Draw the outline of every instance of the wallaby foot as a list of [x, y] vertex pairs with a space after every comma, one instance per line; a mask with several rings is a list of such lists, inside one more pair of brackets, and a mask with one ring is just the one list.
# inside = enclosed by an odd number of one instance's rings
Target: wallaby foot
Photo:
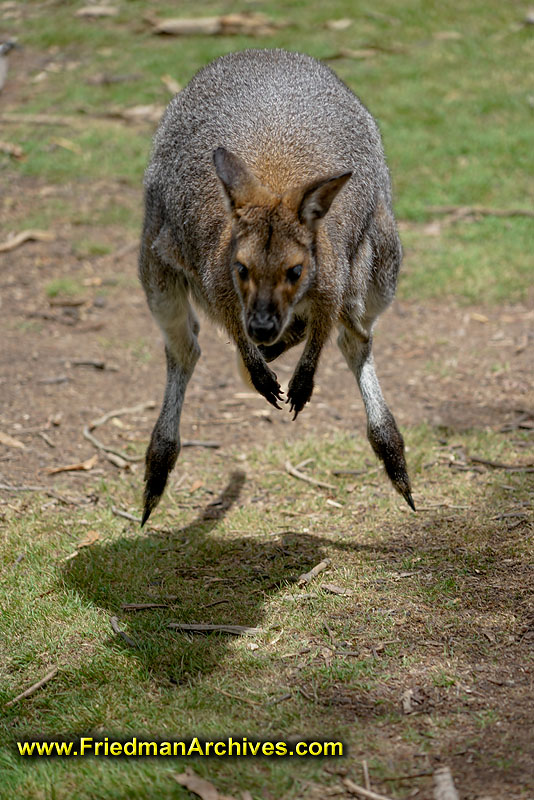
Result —
[[311, 367], [304, 366], [298, 366], [289, 384], [286, 403], [290, 403], [290, 412], [293, 413], [293, 421], [298, 415], [312, 396], [314, 385], [314, 378], [315, 368]]
[[351, 371], [355, 374], [364, 404], [367, 417], [367, 433], [369, 441], [375, 453], [383, 461], [386, 472], [394, 487], [404, 498], [409, 506], [415, 511], [415, 507], [411, 492], [411, 485], [404, 454], [404, 442], [394, 418], [385, 401], [376, 374], [371, 350], [372, 344], [371, 334], [364, 336], [356, 332], [356, 326], [342, 329], [337, 341]]
[[394, 417], [386, 407], [380, 424], [368, 425], [367, 435], [370, 443], [376, 455], [383, 461], [386, 472], [394, 487], [404, 498], [409, 506], [415, 511], [415, 507], [411, 492], [411, 485], [404, 454], [404, 440], [398, 429]]
[[141, 527], [145, 524], [153, 510], [158, 504], [165, 489], [169, 474], [175, 466], [181, 448], [177, 441], [170, 440], [161, 435], [157, 423], [146, 453], [144, 508]]

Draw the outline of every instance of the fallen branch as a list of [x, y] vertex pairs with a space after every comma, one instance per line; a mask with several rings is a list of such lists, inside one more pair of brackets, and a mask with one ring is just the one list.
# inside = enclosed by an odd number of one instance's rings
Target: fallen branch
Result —
[[198, 633], [203, 633], [218, 632], [236, 635], [252, 635], [264, 632], [262, 628], [237, 625], [197, 624], [175, 623], [169, 623], [167, 627], [178, 631]]
[[456, 790], [450, 769], [448, 766], [441, 766], [434, 773], [434, 800], [459, 800], [459, 796]]
[[368, 799], [369, 800], [390, 800], [392, 799], [365, 788], [358, 785], [348, 778], [344, 778], [342, 781], [345, 787], [352, 793]]
[[56, 666], [39, 681], [34, 684], [11, 700], [6, 703], [5, 706], [8, 707], [12, 706], [20, 700], [30, 696], [47, 683], [56, 675], [58, 671], [58, 667]]
[[0, 253], [12, 251], [28, 241], [40, 241], [49, 242], [55, 240], [55, 236], [52, 232], [32, 229], [29, 229], [12, 236], [2, 243], [0, 243]]
[[330, 489], [333, 490], [337, 487], [328, 483], [317, 480], [306, 475], [291, 465], [290, 461], [285, 461], [285, 467], [286, 471], [292, 476], [298, 479], [319, 487]]
[[123, 630], [119, 628], [118, 619], [115, 615], [110, 618], [110, 623], [113, 631], [125, 641], [130, 647], [137, 648], [136, 642], [127, 635]]
[[319, 563], [315, 566], [308, 572], [301, 575], [298, 579], [297, 584], [299, 587], [303, 587], [309, 583], [321, 572], [329, 567], [331, 563], [331, 558], [326, 558]]
[[525, 472], [530, 473], [534, 472], [534, 463], [530, 462], [523, 465], [511, 465], [486, 459], [476, 456], [470, 456], [470, 462], [481, 464], [496, 469], [500, 469], [511, 472]]

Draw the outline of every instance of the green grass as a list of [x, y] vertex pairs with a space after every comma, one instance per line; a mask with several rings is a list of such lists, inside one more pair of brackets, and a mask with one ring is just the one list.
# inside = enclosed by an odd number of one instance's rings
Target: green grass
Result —
[[[200, 66], [220, 54], [250, 46], [298, 48], [325, 59], [343, 49], [381, 48], [372, 59], [339, 58], [331, 62], [342, 78], [359, 94], [381, 124], [394, 184], [398, 217], [413, 224], [405, 236], [407, 255], [399, 295], [406, 298], [453, 296], [464, 301], [494, 303], [524, 299], [529, 284], [531, 219], [494, 218], [444, 227], [439, 237], [429, 237], [422, 226], [432, 218], [427, 209], [433, 205], [483, 205], [501, 208], [532, 207], [534, 159], [531, 141], [533, 116], [528, 68], [533, 54], [529, 26], [520, 27], [523, 10], [511, 4], [473, 0], [459, 8], [457, 3], [414, 0], [403, 4], [389, 0], [377, 16], [366, 3], [341, 0], [328, 4], [294, 2], [262, 4], [256, 9], [289, 24], [268, 37], [154, 37], [143, 17], [147, 10], [143, 2], [124, 3], [117, 18], [89, 21], [73, 17], [80, 2], [42, 6], [38, 3], [21, 3], [28, 15], [9, 24], [29, 55], [47, 52], [53, 68], [41, 83], [25, 85], [22, 111], [79, 117], [74, 127], [10, 127], [11, 138], [23, 146], [28, 158], [16, 164], [1, 156], [8, 172], [47, 182], [75, 180], [109, 180], [139, 188], [150, 145], [152, 125], [123, 124], [102, 117], [112, 109], [150, 103], [164, 106], [170, 97], [160, 78], [168, 73], [184, 85]], [[100, 73], [128, 76], [128, 81], [98, 86], [88, 80]], [[326, 30], [325, 21], [350, 16], [355, 22], [345, 31]], [[161, 18], [178, 13], [172, 4], [151, 3], [150, 13]], [[201, 15], [228, 12], [228, 5], [211, 1], [202, 4]], [[133, 228], [139, 225], [139, 210], [132, 220], [127, 208], [117, 215]], [[190, 1], [180, 5], [180, 14], [198, 16], [198, 6]], [[106, 217], [95, 210], [94, 222], [107, 225]], [[71, 143], [71, 150], [57, 143], [63, 137]], [[80, 215], [74, 206], [65, 217]]]
[[[92, 485], [99, 503], [67, 512], [34, 496], [19, 496], [6, 511], [3, 534], [0, 631], [1, 705], [59, 664], [58, 676], [32, 697], [3, 712], [0, 739], [4, 745], [4, 786], [24, 797], [77, 797], [186, 797], [169, 775], [188, 764], [228, 793], [249, 788], [254, 797], [293, 797], [304, 780], [336, 782], [322, 771], [324, 760], [257, 760], [113, 761], [100, 759], [23, 761], [13, 753], [15, 739], [66, 736], [172, 738], [241, 736], [278, 739], [298, 736], [344, 741], [350, 751], [342, 763], [355, 774], [360, 752], [373, 760], [375, 781], [402, 769], [402, 755], [384, 755], [383, 726], [405, 741], [419, 741], [424, 720], [400, 714], [400, 695], [407, 686], [419, 686], [434, 703], [429, 709], [436, 730], [453, 728], [455, 747], [472, 738], [484, 759], [495, 759], [495, 753], [484, 749], [483, 737], [500, 713], [492, 697], [475, 714], [457, 692], [478, 681], [471, 668], [473, 652], [480, 663], [501, 662], [527, 617], [526, 592], [518, 566], [532, 558], [532, 536], [509, 532], [506, 518], [496, 519], [510, 504], [499, 473], [455, 472], [431, 461], [448, 461], [443, 431], [425, 427], [408, 431], [409, 456], [420, 513], [406, 511], [381, 473], [375, 474], [367, 444], [348, 436], [317, 437], [249, 452], [244, 463], [237, 452], [225, 454], [224, 463], [206, 452], [188, 452], [179, 466], [190, 478], [166, 495], [154, 519], [157, 528], [144, 530], [111, 514], [112, 503], [138, 514], [140, 475]], [[523, 451], [503, 436], [475, 431], [454, 437], [466, 450], [496, 460], [519, 461]], [[250, 639], [178, 634], [165, 627], [171, 620], [256, 625], [264, 631]], [[288, 477], [282, 464], [289, 458], [294, 465], [305, 458], [313, 459], [304, 470], [337, 486], [331, 493]], [[332, 567], [305, 589], [297, 588], [296, 578], [328, 555]], [[512, 474], [515, 504], [531, 497], [527, 474]], [[133, 602], [167, 602], [166, 608], [127, 614], [120, 605]], [[138, 646], [133, 650], [110, 631], [112, 614]], [[334, 596], [320, 588], [327, 581], [353, 590], [351, 597]], [[371, 469], [361, 477], [333, 478], [332, 469]], [[90, 530], [99, 532], [99, 539], [70, 558]], [[200, 478], [204, 484], [191, 495], [190, 484]], [[432, 502], [421, 494], [433, 485]], [[326, 504], [330, 493], [341, 508]], [[400, 783], [392, 796], [405, 796]], [[523, 648], [524, 666], [532, 661]], [[223, 505], [210, 506], [220, 495]]]

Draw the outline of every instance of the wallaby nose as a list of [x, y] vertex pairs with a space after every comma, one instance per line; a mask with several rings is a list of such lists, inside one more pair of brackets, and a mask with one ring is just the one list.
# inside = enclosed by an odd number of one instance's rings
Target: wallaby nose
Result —
[[262, 315], [256, 315], [248, 321], [248, 332], [251, 339], [258, 344], [269, 344], [275, 339], [279, 331], [279, 326], [276, 320], [272, 316]]

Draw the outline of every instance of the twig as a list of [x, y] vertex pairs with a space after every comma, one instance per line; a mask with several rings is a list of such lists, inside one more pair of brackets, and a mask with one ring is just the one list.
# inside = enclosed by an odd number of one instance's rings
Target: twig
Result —
[[0, 490], [15, 492], [24, 491], [37, 492], [41, 492], [46, 495], [58, 500], [66, 505], [82, 505], [81, 501], [70, 498], [66, 498], [57, 492], [42, 486], [14, 486], [7, 484], [0, 483]]
[[250, 699], [243, 696], [237, 696], [219, 688], [217, 691], [221, 694], [234, 700], [238, 701], [243, 702], [256, 707], [262, 705], [258, 702]]
[[115, 615], [110, 618], [110, 623], [113, 631], [123, 639], [130, 647], [137, 648], [137, 645], [135, 641], [127, 635], [124, 631], [120, 629], [118, 623], [118, 619]]
[[383, 795], [375, 793], [375, 792], [365, 788], [358, 785], [348, 778], [343, 778], [342, 781], [344, 785], [352, 794], [356, 794], [369, 800], [390, 800], [392, 799]]
[[476, 463], [491, 467], [495, 469], [500, 469], [511, 472], [525, 472], [529, 473], [534, 472], [534, 465], [532, 462], [522, 465], [511, 465], [495, 461], [489, 460], [476, 456], [470, 456], [470, 462]]
[[291, 698], [292, 696], [292, 692], [288, 692], [282, 695], [283, 696], [273, 698], [266, 703], [267, 707], [268, 706], [280, 703], [285, 701]]
[[315, 566], [308, 572], [301, 575], [298, 579], [297, 583], [300, 588], [311, 582], [319, 573], [328, 568], [331, 563], [331, 558], [326, 558], [319, 563]]
[[198, 624], [174, 623], [169, 623], [166, 627], [180, 631], [199, 633], [221, 632], [236, 635], [252, 635], [264, 632], [262, 628], [237, 625]]
[[121, 609], [125, 611], [134, 611], [147, 610], [157, 608], [165, 608], [169, 607], [169, 603], [121, 603]]
[[371, 789], [369, 772], [367, 762], [365, 759], [362, 762], [362, 768], [365, 788], [369, 791]]
[[111, 510], [114, 515], [124, 518], [131, 521], [139, 523], [141, 522], [141, 518], [128, 513], [112, 505]]
[[450, 769], [448, 766], [441, 766], [434, 773], [434, 800], [459, 800], [459, 796], [456, 790]]
[[285, 468], [288, 473], [294, 477], [301, 480], [316, 486], [333, 490], [337, 488], [337, 487], [331, 484], [317, 480], [306, 475], [291, 465], [290, 461], [285, 461]]
[[128, 414], [134, 414], [152, 408], [156, 405], [154, 401], [147, 401], [136, 406], [121, 408], [108, 412], [101, 417], [91, 422], [83, 428], [83, 435], [89, 441], [98, 449], [104, 452], [112, 454], [131, 463], [142, 461], [145, 456], [131, 456], [124, 452], [108, 446], [99, 441], [92, 433], [94, 429], [103, 425], [108, 421], [113, 418]]
[[428, 213], [435, 214], [456, 215], [461, 217], [466, 216], [478, 215], [483, 216], [510, 217], [519, 216], [534, 217], [534, 212], [530, 209], [507, 209], [478, 206], [455, 206], [448, 205], [444, 206], [430, 206], [426, 209]]
[[6, 707], [10, 707], [20, 700], [25, 698], [31, 695], [51, 680], [56, 675], [58, 671], [58, 667], [56, 666], [39, 681], [34, 684], [10, 701], [6, 703]]
[[47, 443], [49, 447], [54, 448], [57, 446], [55, 444], [46, 433], [42, 431], [39, 431], [37, 435], [41, 438]]
[[0, 115], [0, 121], [6, 123], [40, 125], [56, 125], [71, 126], [77, 123], [84, 122], [83, 118], [67, 117], [62, 117], [46, 114], [23, 114], [17, 113], [7, 112]]
[[12, 251], [27, 241], [42, 241], [49, 242], [55, 240], [55, 235], [48, 231], [44, 231], [32, 229], [28, 230], [22, 231], [20, 233], [13, 236], [0, 244], [0, 253]]

